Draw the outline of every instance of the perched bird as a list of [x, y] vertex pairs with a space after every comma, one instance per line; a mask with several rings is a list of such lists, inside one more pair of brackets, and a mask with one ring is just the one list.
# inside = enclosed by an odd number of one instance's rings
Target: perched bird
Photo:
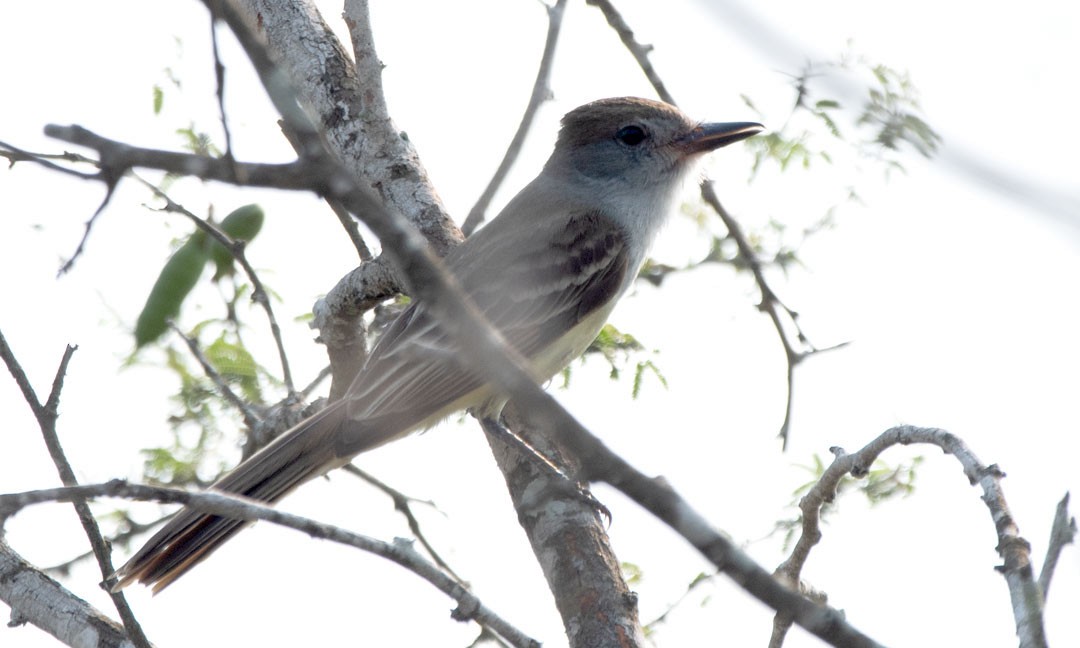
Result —
[[[680, 187], [702, 154], [762, 132], [757, 123], [697, 123], [669, 104], [638, 98], [615, 98], [596, 101], [575, 109], [564, 116], [554, 151], [538, 176], [515, 196], [498, 216], [446, 256], [445, 265], [485, 317], [528, 362], [537, 382], [546, 381], [586, 349], [638, 272], [657, 233], [672, 208]], [[401, 313], [373, 348], [362, 370], [343, 397], [294, 427], [213, 484], [212, 489], [273, 503], [304, 483], [346, 463], [360, 453], [432, 425], [454, 412], [470, 407], [495, 419], [507, 398], [481, 378], [440, 323], [418, 300]], [[246, 526], [246, 522], [184, 509], [148, 541], [116, 574], [116, 590], [137, 580], [162, 590]]]

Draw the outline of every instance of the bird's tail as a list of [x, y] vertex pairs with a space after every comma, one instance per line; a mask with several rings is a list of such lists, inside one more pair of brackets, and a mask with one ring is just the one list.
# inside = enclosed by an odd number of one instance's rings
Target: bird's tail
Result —
[[[338, 401], [286, 432], [212, 485], [211, 489], [270, 503], [277, 501], [302, 484], [344, 463], [336, 456], [334, 438], [345, 418], [344, 401]], [[113, 576], [119, 580], [112, 590], [116, 591], [136, 581], [152, 586], [156, 594], [204, 559], [250, 522], [205, 514], [185, 507], [157, 533], [124, 565]]]

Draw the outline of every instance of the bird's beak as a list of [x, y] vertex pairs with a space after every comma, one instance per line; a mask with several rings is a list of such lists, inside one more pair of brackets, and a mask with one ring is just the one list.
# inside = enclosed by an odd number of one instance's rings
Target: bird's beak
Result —
[[685, 136], [676, 141], [676, 145], [684, 154], [689, 155], [711, 151], [719, 148], [745, 139], [763, 131], [765, 127], [761, 124], [749, 122], [734, 122], [732, 123], [706, 123], [698, 126]]

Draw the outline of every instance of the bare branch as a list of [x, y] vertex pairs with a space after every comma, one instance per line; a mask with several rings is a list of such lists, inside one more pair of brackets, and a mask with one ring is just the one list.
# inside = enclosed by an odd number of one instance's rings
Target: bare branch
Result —
[[[131, 540], [159, 526], [170, 519], [172, 515], [167, 515], [147, 523], [141, 523], [131, 519], [125, 512], [119, 512], [123, 517], [122, 530], [106, 539], [107, 544], [115, 548], [118, 545], [127, 547]], [[90, 550], [65, 561], [42, 568], [43, 573], [67, 577], [75, 565], [89, 558], [94, 557], [94, 552]]]
[[[77, 486], [77, 479], [60, 443], [56, 429], [61, 391], [69, 362], [77, 347], [67, 346], [58, 368], [46, 403], [42, 406], [1, 331], [0, 333], [0, 355], [23, 392], [25, 398], [38, 421], [45, 443], [63, 484], [67, 486]], [[104, 577], [114, 571], [111, 561], [111, 552], [85, 499], [73, 499], [73, 505]], [[109, 594], [124, 624], [125, 630], [133, 643], [140, 648], [150, 648], [150, 643], [121, 592]]]
[[[795, 366], [808, 356], [816, 352], [843, 347], [844, 343], [825, 349], [817, 349], [810, 343], [798, 324], [798, 314], [782, 303], [765, 278], [762, 264], [738, 223], [722, 205], [711, 182], [707, 180], [700, 185], [703, 199], [717, 212], [736, 244], [740, 255], [753, 274], [762, 296], [758, 308], [767, 313], [772, 321], [784, 349], [787, 362], [786, 374], [787, 394], [784, 419], [778, 434], [786, 450], [790, 430], [793, 400]], [[648, 57], [653, 48], [637, 41], [632, 30], [609, 0], [587, 0], [587, 4], [598, 7], [604, 14], [610, 26], [615, 30], [646, 76], [661, 99], [675, 106], [675, 100], [652, 65]], [[798, 341], [804, 348], [797, 350], [789, 336], [785, 319], [794, 327]]]
[[468, 237], [485, 219], [487, 210], [495, 194], [505, 179], [516, 160], [519, 154], [541, 104], [551, 98], [550, 79], [555, 50], [560, 32], [566, 4], [566, 0], [558, 0], [555, 4], [547, 7], [549, 25], [541, 60], [530, 98], [519, 125], [494, 175], [471, 210], [462, 227], [464, 234]]
[[[789, 558], [776, 569], [777, 576], [793, 587], [802, 588], [800, 574], [812, 548], [821, 540], [820, 507], [834, 498], [841, 479], [849, 473], [856, 478], [865, 476], [876, 458], [889, 447], [917, 443], [936, 445], [959, 461], [971, 484], [980, 486], [983, 492], [982, 500], [989, 509], [998, 535], [998, 551], [1005, 563], [999, 569], [1004, 575], [1011, 595], [1020, 645], [1027, 648], [1045, 648], [1046, 640], [1042, 623], [1042, 599], [1033, 577], [1030, 559], [1030, 545], [1021, 537], [1006, 504], [1000, 481], [1004, 475], [996, 465], [984, 466], [962, 440], [944, 430], [911, 426], [899, 426], [887, 430], [857, 452], [849, 455], [840, 448], [832, 448], [836, 457], [815, 485], [800, 501], [803, 530]], [[773, 647], [781, 645], [785, 632], [792, 622], [781, 613], [774, 620]]]
[[32, 162], [51, 170], [85, 180], [95, 180], [100, 179], [97, 174], [82, 173], [64, 166], [56, 164], [51, 161], [56, 159], [72, 162], [88, 163], [97, 166], [98, 162], [81, 155], [72, 153], [54, 154], [32, 153], [19, 148], [4, 141], [0, 141], [0, 156], [9, 159], [9, 166], [14, 166], [16, 162], [25, 161]]
[[[730, 236], [735, 242], [741, 256], [753, 275], [761, 294], [761, 299], [758, 308], [769, 316], [777, 332], [785, 353], [786, 363], [787, 395], [785, 407], [785, 416], [778, 435], [786, 449], [790, 431], [794, 385], [794, 368], [810, 355], [819, 351], [810, 343], [798, 324], [798, 314], [783, 303], [775, 293], [765, 277], [763, 265], [754, 250], [738, 222], [722, 205], [711, 181], [707, 180], [701, 183], [702, 197], [716, 212], [728, 230]], [[785, 319], [795, 328], [797, 338], [803, 349], [797, 349], [790, 338]], [[823, 350], [831, 350], [845, 345], [840, 344]]]
[[420, 500], [406, 495], [350, 462], [343, 467], [345, 471], [368, 483], [388, 496], [394, 504], [394, 508], [404, 516], [411, 532], [429, 554], [434, 563], [465, 587], [469, 587], [467, 581], [457, 574], [442, 557], [427, 538], [420, 526], [419, 521], [412, 511], [411, 502], [419, 502], [437, 509], [433, 501], [425, 500]]
[[676, 105], [675, 101], [649, 60], [648, 56], [654, 47], [650, 45], [643, 45], [637, 41], [632, 30], [609, 0], [586, 0], [587, 4], [595, 6], [601, 10], [609, 24], [616, 32], [624, 44], [633, 56], [660, 98], [669, 104]]
[[628, 648], [642, 648], [647, 645], [640, 623], [636, 595], [627, 584], [609, 538], [606, 525], [598, 512], [610, 515], [585, 488], [565, 476], [578, 472], [577, 458], [542, 430], [522, 420], [519, 409], [512, 401], [504, 411], [504, 422], [513, 429], [513, 434], [489, 419], [481, 419], [488, 443], [507, 484], [519, 522], [526, 534], [547, 581], [566, 629], [568, 646], [618, 646]]
[[225, 107], [224, 99], [225, 91], [225, 67], [220, 58], [216, 21], [211, 20], [210, 25], [210, 35], [212, 54], [214, 62], [214, 67], [216, 88], [215, 95], [225, 142], [224, 158], [231, 161], [234, 157], [231, 134]]
[[0, 523], [27, 506], [49, 502], [77, 501], [105, 497], [179, 504], [210, 514], [249, 521], [262, 520], [297, 530], [316, 538], [351, 546], [387, 559], [407, 569], [428, 582], [458, 603], [453, 615], [456, 620], [474, 620], [490, 628], [515, 646], [538, 648], [540, 643], [525, 635], [493, 612], [457, 582], [420, 556], [407, 541], [385, 542], [299, 516], [283, 512], [247, 499], [216, 492], [190, 492], [179, 489], [130, 484], [123, 480], [113, 480], [103, 484], [37, 490], [20, 493], [0, 495]]
[[1051, 580], [1064, 545], [1074, 543], [1077, 532], [1076, 518], [1069, 515], [1068, 509], [1070, 494], [1066, 493], [1057, 506], [1054, 520], [1052, 526], [1047, 552], [1038, 580], [1039, 587], [1044, 603], [1047, 599]]
[[[262, 416], [248, 403], [236, 394], [221, 375], [217, 371], [202, 352], [197, 339], [186, 335], [174, 324], [170, 324], [174, 331], [186, 344], [192, 355], [200, 365], [207, 376], [226, 400], [234, 406], [242, 414], [246, 426], [251, 430], [262, 422]], [[245, 456], [251, 454], [245, 451]]]
[[0, 599], [11, 607], [11, 618], [7, 625], [13, 627], [29, 623], [46, 632], [67, 646], [85, 646], [89, 637], [97, 648], [134, 648], [135, 644], [130, 640], [122, 627], [85, 601], [33, 566], [12, 550], [0, 534]]
[[664, 480], [651, 478], [638, 471], [612, 452], [598, 439], [579, 426], [568, 416], [544, 431], [553, 435], [582, 462], [582, 470], [577, 478], [607, 482], [625, 494], [677, 532], [714, 565], [750, 594], [776, 610], [793, 618], [795, 623], [833, 646], [867, 647], [880, 645], [848, 623], [840, 611], [810, 601], [777, 580], [722, 534], [718, 532], [674, 490]]

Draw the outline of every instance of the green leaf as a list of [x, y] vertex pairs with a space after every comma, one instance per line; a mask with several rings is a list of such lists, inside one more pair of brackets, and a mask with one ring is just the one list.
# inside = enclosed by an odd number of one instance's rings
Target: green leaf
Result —
[[176, 129], [176, 133], [182, 137], [184, 143], [183, 147], [193, 153], [199, 155], [220, 156], [221, 152], [214, 144], [209, 134], [202, 132], [197, 132], [192, 124], [191, 127]]
[[258, 366], [253, 357], [242, 345], [228, 342], [223, 334], [204, 350], [205, 357], [215, 369], [228, 383], [238, 385], [247, 401], [259, 402], [262, 400], [258, 381]]
[[[257, 204], [250, 204], [239, 207], [232, 212], [220, 223], [219, 228], [232, 239], [251, 242], [261, 229], [264, 221], [264, 210]], [[219, 281], [222, 277], [232, 275], [234, 271], [234, 258], [232, 252], [216, 240], [209, 240], [209, 255], [215, 265], [214, 281]]]
[[655, 364], [650, 360], [638, 362], [636, 366], [632, 391], [632, 398], [637, 399], [640, 394], [642, 383], [646, 372], [652, 373], [659, 381], [664, 388], [668, 388], [668, 383], [666, 378]]
[[626, 583], [630, 585], [639, 585], [644, 579], [644, 573], [641, 567], [637, 564], [624, 561], [620, 563], [621, 570]]
[[152, 89], [153, 97], [153, 111], [154, 115], [160, 115], [163, 106], [164, 96], [163, 90], [160, 85], [155, 84]]
[[138, 318], [135, 329], [135, 340], [137, 349], [159, 338], [168, 329], [168, 321], [177, 318], [184, 300], [196, 284], [207, 262], [207, 256], [202, 245], [193, 236], [169, 258], [158, 277]]

